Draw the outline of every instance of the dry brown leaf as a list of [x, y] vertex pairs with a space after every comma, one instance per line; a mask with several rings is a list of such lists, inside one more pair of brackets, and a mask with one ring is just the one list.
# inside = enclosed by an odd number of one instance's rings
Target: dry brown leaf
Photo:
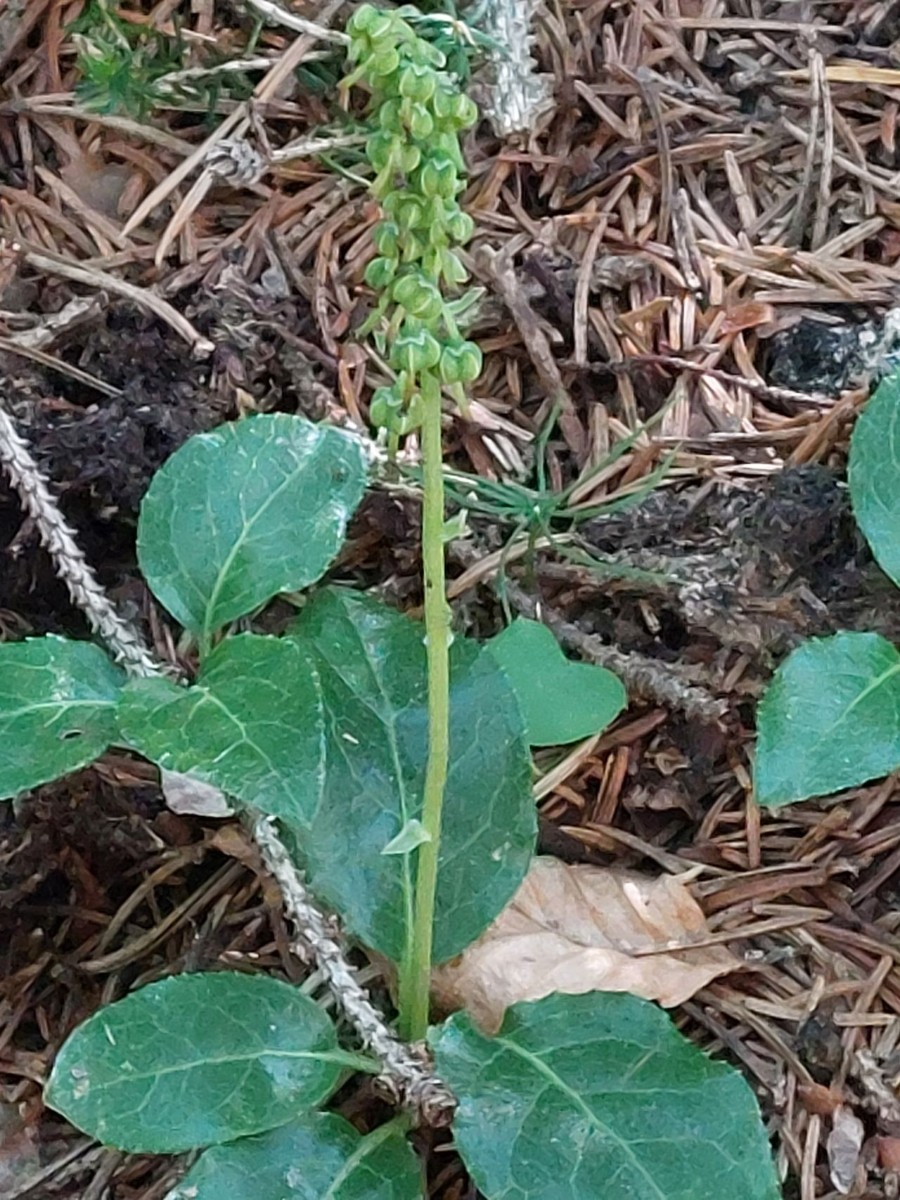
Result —
[[485, 933], [459, 957], [435, 970], [431, 986], [436, 1005], [448, 1012], [464, 1007], [485, 1033], [497, 1032], [507, 1006], [555, 993], [580, 994], [593, 990], [626, 991], [669, 1007], [684, 1002], [714, 978], [738, 969], [742, 962], [723, 946], [691, 946], [708, 934], [704, 915], [683, 884], [671, 876], [656, 878], [584, 865], [569, 865], [547, 857], [536, 859], [515, 897]]
[[176, 772], [161, 768], [160, 773], [161, 789], [168, 808], [181, 815], [194, 815], [215, 818], [223, 818], [233, 815], [234, 811], [221, 790], [189, 774]]
[[833, 1118], [833, 1126], [826, 1143], [826, 1151], [829, 1164], [831, 1181], [836, 1190], [843, 1195], [849, 1194], [855, 1183], [865, 1133], [863, 1124], [848, 1106], [841, 1106], [835, 1112]]

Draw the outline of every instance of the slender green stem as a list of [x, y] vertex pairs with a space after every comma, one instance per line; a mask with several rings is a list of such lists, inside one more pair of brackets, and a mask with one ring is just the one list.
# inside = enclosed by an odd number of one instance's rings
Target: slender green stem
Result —
[[418, 1041], [427, 1033], [434, 919], [443, 799], [449, 760], [449, 671], [450, 613], [446, 598], [443, 532], [444, 524], [444, 493], [442, 464], [441, 391], [438, 378], [424, 371], [421, 384], [424, 407], [422, 431], [423, 472], [424, 482], [422, 540], [428, 682], [428, 752], [423, 803], [422, 822], [427, 838], [418, 848], [413, 929], [399, 980], [400, 1031], [407, 1040]]

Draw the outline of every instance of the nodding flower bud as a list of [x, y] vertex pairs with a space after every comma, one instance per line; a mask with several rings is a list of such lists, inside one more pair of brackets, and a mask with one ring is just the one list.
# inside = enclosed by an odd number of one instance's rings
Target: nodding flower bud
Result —
[[362, 4], [352, 15], [346, 26], [346, 31], [351, 38], [361, 37], [366, 38], [371, 42], [379, 41], [391, 32], [395, 23], [393, 14], [383, 12], [370, 4]]
[[381, 256], [371, 260], [366, 268], [364, 277], [366, 284], [377, 291], [381, 291], [389, 287], [395, 277], [398, 265], [397, 259]]
[[372, 425], [402, 435], [408, 434], [421, 425], [424, 413], [424, 402], [420, 393], [415, 392], [405, 402], [397, 396], [394, 388], [384, 387], [376, 390], [371, 399], [369, 409], [369, 418]]
[[429, 323], [437, 320], [443, 309], [443, 298], [437, 287], [418, 272], [411, 272], [400, 277], [392, 285], [391, 296], [395, 303], [402, 306], [410, 316]]
[[395, 425], [396, 419], [402, 410], [403, 404], [403, 397], [398, 395], [394, 387], [383, 386], [375, 390], [372, 396], [369, 407], [369, 417], [372, 424], [377, 427], [390, 429]]
[[475, 224], [470, 215], [458, 209], [447, 218], [447, 232], [457, 243], [463, 245], [468, 242], [474, 233]]
[[445, 384], [469, 383], [478, 378], [482, 369], [482, 354], [480, 348], [473, 342], [459, 340], [446, 345], [442, 350], [439, 367], [441, 381]]
[[410, 64], [402, 70], [399, 81], [399, 92], [402, 97], [423, 104], [427, 103], [434, 94], [437, 84], [434, 71], [425, 66]]
[[434, 119], [425, 104], [411, 103], [406, 118], [406, 123], [411, 135], [418, 140], [422, 141], [430, 138], [434, 130]]
[[368, 59], [369, 68], [374, 76], [383, 78], [392, 75], [400, 65], [400, 59], [398, 51], [392, 47], [386, 45], [383, 49], [378, 46]]
[[400, 334], [395, 340], [390, 349], [390, 365], [396, 369], [403, 369], [412, 376], [430, 370], [439, 364], [441, 356], [441, 346], [435, 337], [423, 327], [417, 327], [405, 321]]
[[458, 172], [453, 161], [446, 154], [436, 153], [422, 159], [418, 174], [418, 184], [423, 195], [451, 200], [455, 197], [459, 186]]
[[373, 233], [373, 242], [376, 249], [379, 254], [392, 258], [398, 256], [400, 250], [399, 243], [399, 227], [392, 221], [382, 221], [376, 227]]
[[441, 254], [441, 276], [445, 283], [451, 286], [462, 284], [468, 279], [468, 272], [459, 257], [453, 251], [445, 250]]

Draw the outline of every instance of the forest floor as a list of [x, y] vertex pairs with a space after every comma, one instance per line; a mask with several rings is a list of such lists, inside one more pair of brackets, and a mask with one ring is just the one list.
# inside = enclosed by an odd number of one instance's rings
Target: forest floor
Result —
[[[688, 1037], [746, 1072], [773, 1138], [788, 1198], [837, 1197], [826, 1147], [836, 1111], [849, 1108], [865, 1126], [851, 1195], [879, 1200], [900, 1194], [900, 904], [900, 789], [894, 778], [826, 800], [761, 811], [751, 797], [754, 708], [776, 664], [802, 638], [841, 629], [875, 629], [900, 642], [900, 606], [856, 534], [844, 485], [848, 434], [880, 368], [866, 345], [890, 355], [900, 280], [900, 6], [892, 0], [560, 0], [538, 7], [534, 53], [543, 101], [524, 134], [500, 138], [485, 119], [467, 140], [472, 273], [485, 294], [472, 329], [486, 357], [467, 417], [447, 413], [444, 442], [456, 497], [469, 496], [471, 536], [449, 556], [456, 625], [479, 637], [499, 629], [498, 570], [503, 546], [513, 606], [534, 602], [577, 631], [580, 649], [612, 645], [626, 658], [631, 706], [612, 728], [572, 750], [538, 755], [542, 851], [567, 860], [691, 876], [710, 934], [743, 958], [744, 968], [710, 984], [672, 1014]], [[97, 571], [118, 604], [167, 655], [176, 642], [135, 568], [136, 509], [153, 473], [188, 436], [246, 412], [283, 411], [364, 427], [378, 363], [353, 337], [368, 303], [362, 277], [377, 211], [366, 193], [361, 149], [337, 103], [342, 47], [254, 17], [254, 5], [203, 0], [124, 4], [7, 0], [0, 21], [0, 396], [29, 441]], [[123, 753], [107, 753], [96, 765], [0, 809], [0, 1196], [17, 1199], [162, 1200], [181, 1164], [102, 1149], [43, 1108], [40, 1089], [63, 1037], [102, 1003], [172, 971], [239, 964], [298, 979], [282, 915], [252, 868], [229, 855], [216, 823], [166, 810], [153, 767]], [[87, 633], [11, 491], [0, 483], [0, 628], [3, 636]], [[416, 492], [373, 489], [334, 572], [412, 609], [420, 602]], [[141, 68], [85, 74], [85, 56], [103, 42], [107, 6], [131, 29]], [[542, 467], [554, 534], [522, 567], [534, 490]], [[450, 1200], [477, 1195], [452, 1155], [435, 1155], [433, 1195]], [[341, 29], [350, 8], [335, 1], [290, 10]], [[642, 504], [602, 516], [602, 507], [646, 492]]]

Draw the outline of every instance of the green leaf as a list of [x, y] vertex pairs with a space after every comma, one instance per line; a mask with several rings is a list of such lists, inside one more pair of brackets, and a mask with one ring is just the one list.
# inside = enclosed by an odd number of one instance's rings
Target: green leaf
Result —
[[755, 795], [761, 805], [776, 806], [853, 787], [886, 774], [900, 766], [900, 656], [892, 644], [877, 634], [844, 632], [830, 638], [807, 641], [787, 657], [774, 676], [758, 709], [758, 737], [755, 767]]
[[207, 1150], [166, 1200], [420, 1200], [422, 1193], [421, 1168], [398, 1123], [392, 1122], [363, 1137], [346, 1120], [332, 1113], [314, 1113], [273, 1131]]
[[162, 679], [134, 680], [124, 690], [119, 713], [119, 729], [127, 744], [162, 768], [188, 774], [223, 790], [237, 801], [294, 823], [305, 824], [312, 818], [320, 793], [320, 774], [324, 768], [324, 716], [317, 672], [310, 653], [292, 640], [245, 634], [224, 639], [204, 661], [196, 684], [186, 689]]
[[205, 640], [226, 623], [251, 612], [279, 592], [304, 588], [321, 576], [341, 546], [348, 520], [365, 492], [366, 468], [361, 443], [344, 432], [281, 413], [251, 417], [189, 439], [156, 474], [141, 507], [137, 551], [142, 572], [154, 593], [179, 622]]
[[851, 440], [848, 479], [855, 517], [867, 539], [879, 564], [894, 583], [900, 586], [900, 375], [893, 375], [881, 383], [857, 420]]
[[265, 1131], [290, 1121], [301, 1109], [315, 1107], [333, 1092], [350, 1057], [338, 1050], [335, 1029], [324, 1010], [292, 986], [268, 977], [221, 972], [174, 976], [149, 985], [102, 1009], [77, 1028], [60, 1049], [45, 1091], [45, 1101], [78, 1128], [105, 1143], [131, 1152], [176, 1153]]
[[[297, 848], [314, 891], [341, 915], [354, 935], [396, 962], [402, 959], [410, 929], [416, 855], [383, 853], [421, 812], [427, 748], [427, 680], [423, 627], [368, 597], [332, 588], [319, 594], [298, 619], [294, 635], [315, 656], [326, 714], [327, 760], [317, 814], [310, 829], [297, 836]], [[458, 640], [452, 651], [450, 771], [445, 795], [435, 927], [435, 962], [454, 956], [482, 932], [515, 892], [530, 863], [537, 832], [530, 759], [516, 698], [506, 677], [489, 656], [472, 643]]]
[[101, 754], [116, 737], [116, 707], [125, 676], [96, 645], [49, 636], [0, 645], [0, 799], [9, 798], [88, 764]]
[[437, 1071], [460, 1101], [453, 1127], [454, 1141], [479, 1190], [490, 1200], [684, 1200], [728, 1196], [748, 1200], [777, 1200], [781, 1195], [756, 1101], [742, 1076], [727, 1065], [712, 1061], [680, 1035], [667, 1015], [648, 1002], [626, 994], [594, 993], [581, 996], [555, 996], [509, 1009], [500, 1032], [491, 1039], [475, 1029], [466, 1015], [458, 1014], [432, 1034]]
[[596, 665], [570, 661], [564, 654], [552, 632], [541, 622], [518, 619], [487, 644], [489, 651], [507, 674], [519, 698], [527, 726], [529, 744], [537, 746], [566, 744], [591, 735], [605, 728], [625, 707], [628, 698], [619, 679], [609, 671]]

